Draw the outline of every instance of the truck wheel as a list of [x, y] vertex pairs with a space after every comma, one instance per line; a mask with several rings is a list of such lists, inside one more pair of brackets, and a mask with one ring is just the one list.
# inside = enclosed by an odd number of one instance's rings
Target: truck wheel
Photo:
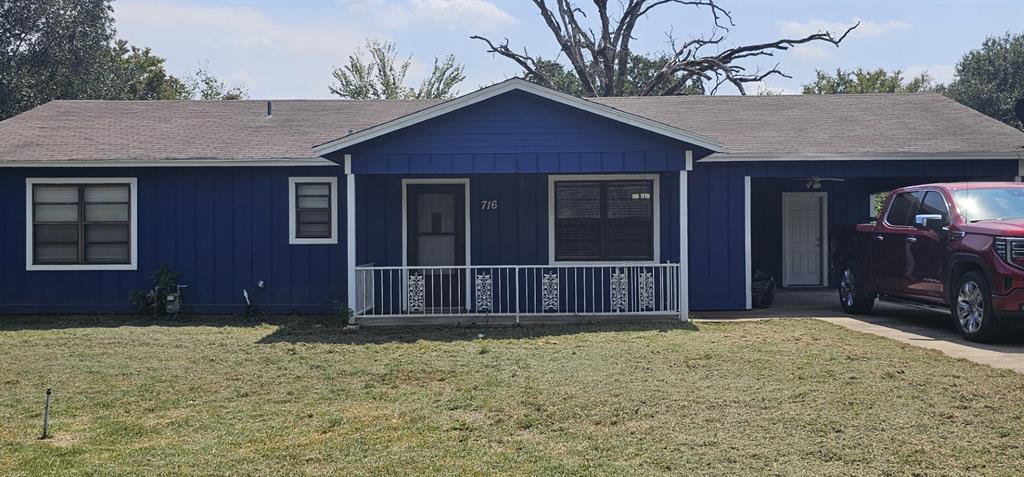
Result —
[[972, 341], [990, 341], [997, 335], [998, 325], [995, 321], [991, 303], [990, 288], [984, 275], [976, 270], [962, 275], [957, 282], [955, 295], [951, 307], [951, 313], [958, 331], [966, 339]]
[[870, 312], [874, 306], [875, 296], [865, 292], [862, 277], [855, 262], [847, 262], [843, 266], [840, 272], [840, 281], [838, 289], [841, 304], [845, 312], [852, 314], [865, 314]]

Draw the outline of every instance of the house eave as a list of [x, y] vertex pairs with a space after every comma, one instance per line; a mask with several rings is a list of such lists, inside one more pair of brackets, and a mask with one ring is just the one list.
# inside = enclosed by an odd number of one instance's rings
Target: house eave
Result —
[[310, 158], [276, 159], [173, 159], [151, 160], [86, 160], [40, 161], [36, 160], [8, 161], [0, 160], [0, 167], [49, 168], [55, 167], [68, 168], [93, 167], [298, 167], [321, 166], [340, 166], [336, 163], [324, 158], [316, 157]]
[[701, 163], [740, 162], [776, 162], [799, 161], [888, 161], [911, 160], [1013, 160], [1024, 159], [1024, 151], [1019, 152], [959, 152], [937, 153], [895, 153], [863, 154], [859, 153], [813, 154], [801, 153], [795, 154], [715, 153], [697, 161]]

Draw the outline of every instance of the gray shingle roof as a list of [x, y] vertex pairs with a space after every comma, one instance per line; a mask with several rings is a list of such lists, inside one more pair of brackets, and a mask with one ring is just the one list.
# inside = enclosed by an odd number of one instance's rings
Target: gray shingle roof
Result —
[[879, 155], [954, 153], [1001, 153], [1019, 151], [1024, 144], [1024, 133], [938, 94], [864, 94], [858, 95], [714, 96], [632, 97], [594, 99], [600, 103], [673, 126], [708, 136], [724, 144], [728, 155], [830, 155], [834, 154]]
[[[312, 146], [424, 109], [438, 101], [273, 100], [273, 117], [266, 118], [266, 101], [55, 101], [0, 123], [0, 161], [91, 161], [218, 159], [258, 160], [313, 159]], [[727, 156], [886, 155], [952, 153], [1012, 153], [1024, 146], [1023, 133], [937, 94], [899, 95], [763, 96], [707, 96], [598, 98], [596, 102], [718, 140], [725, 146]]]
[[359, 130], [423, 109], [437, 101], [273, 100], [272, 117], [266, 117], [266, 101], [245, 100], [241, 101], [54, 101], [0, 123], [0, 161], [178, 160], [207, 159], [271, 160], [313, 158], [312, 146], [346, 135], [349, 129]]

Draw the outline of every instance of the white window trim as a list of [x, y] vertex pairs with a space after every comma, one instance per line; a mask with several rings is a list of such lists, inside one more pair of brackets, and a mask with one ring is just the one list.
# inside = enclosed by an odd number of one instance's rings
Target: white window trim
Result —
[[[26, 203], [25, 207], [26, 229], [26, 271], [132, 271], [137, 270], [138, 260], [138, 220], [137, 177], [127, 177], [99, 178], [94, 177], [72, 178], [68, 177], [52, 178], [26, 178]], [[65, 265], [51, 264], [34, 264], [33, 228], [33, 187], [38, 184], [128, 184], [130, 191], [130, 264], [69, 264]]]
[[[297, 245], [338, 244], [338, 189], [336, 176], [324, 176], [322, 177], [289, 177], [288, 197], [289, 203], [289, 245]], [[296, 220], [296, 202], [295, 197], [296, 189], [296, 185], [301, 183], [329, 183], [331, 196], [331, 236], [327, 238], [301, 238], [297, 237]]]
[[[650, 174], [608, 174], [586, 175], [548, 175], [548, 256], [550, 265], [578, 265], [583, 266], [591, 264], [597, 264], [604, 265], [620, 263], [639, 264], [656, 264], [660, 263], [661, 246], [660, 241], [661, 221], [660, 200], [660, 175], [656, 173]], [[618, 180], [651, 180], [653, 185], [653, 260], [647, 261], [631, 261], [627, 262], [617, 261], [555, 261], [555, 183], [570, 181], [616, 181]]]

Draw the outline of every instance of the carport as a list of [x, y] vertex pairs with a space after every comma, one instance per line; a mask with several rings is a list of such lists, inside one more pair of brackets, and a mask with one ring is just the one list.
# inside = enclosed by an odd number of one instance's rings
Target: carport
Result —
[[[974, 165], [965, 161], [956, 163], [922, 164], [907, 171], [911, 176], [856, 177], [847, 173], [830, 176], [762, 177], [751, 178], [751, 226], [753, 233], [751, 244], [752, 267], [773, 276], [778, 287], [834, 287], [829, 256], [837, 236], [855, 224], [874, 220], [877, 214], [876, 195], [882, 200], [887, 192], [896, 188], [927, 183], [1000, 180], [1014, 180], [1014, 163]], [[874, 164], [861, 164], [870, 170]]]

